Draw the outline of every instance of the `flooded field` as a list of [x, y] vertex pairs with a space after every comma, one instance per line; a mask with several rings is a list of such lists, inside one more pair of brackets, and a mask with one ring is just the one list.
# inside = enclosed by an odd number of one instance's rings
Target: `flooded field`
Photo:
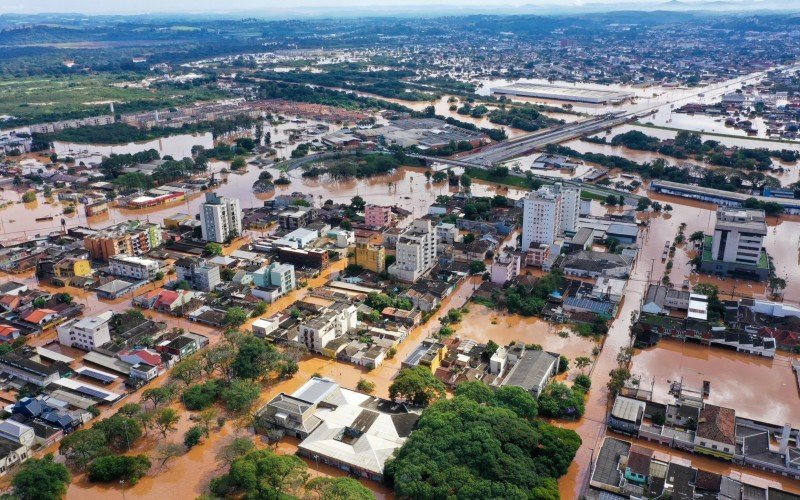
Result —
[[561, 327], [535, 317], [528, 318], [495, 310], [479, 304], [470, 303], [468, 307], [470, 311], [457, 325], [455, 335], [463, 339], [470, 339], [484, 343], [492, 340], [502, 346], [513, 342], [529, 344], [540, 344], [544, 350], [559, 353], [571, 359], [580, 356], [590, 357], [596, 344], [592, 339], [583, 337], [571, 332], [565, 327]]
[[641, 387], [649, 388], [653, 382], [654, 400], [663, 403], [675, 401], [669, 393], [670, 382], [682, 381], [687, 388], [700, 389], [704, 380], [711, 382], [711, 393], [706, 402], [736, 409], [736, 415], [781, 425], [787, 421], [795, 427], [800, 426], [800, 399], [795, 377], [787, 357], [780, 354], [774, 359], [748, 355], [720, 348], [663, 339], [656, 347], [637, 352], [634, 358], [632, 373], [641, 376]]

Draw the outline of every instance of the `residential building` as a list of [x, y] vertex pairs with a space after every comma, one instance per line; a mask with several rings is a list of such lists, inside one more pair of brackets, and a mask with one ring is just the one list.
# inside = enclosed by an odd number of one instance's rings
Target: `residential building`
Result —
[[448, 349], [446, 345], [433, 338], [429, 338], [422, 341], [400, 365], [404, 368], [410, 368], [418, 366], [426, 366], [433, 374], [440, 367], [442, 361], [448, 353]]
[[550, 257], [550, 245], [533, 243], [524, 253], [525, 257], [525, 265], [533, 267], [543, 267]]
[[728, 460], [732, 459], [736, 450], [736, 421], [735, 410], [706, 403], [700, 412], [698, 420], [694, 443], [694, 451]]
[[646, 407], [646, 402], [622, 396], [617, 396], [607, 422], [609, 428], [616, 432], [633, 436], [637, 436], [643, 419]]
[[162, 245], [163, 241], [160, 225], [138, 221], [129, 221], [86, 235], [83, 239], [85, 248], [90, 252], [92, 259], [106, 261], [115, 255], [124, 254], [138, 256], [146, 253]]
[[200, 206], [200, 218], [203, 240], [212, 242], [223, 243], [241, 235], [242, 233], [242, 213], [239, 199], [218, 196], [214, 193], [206, 193], [206, 201]]
[[374, 205], [370, 204], [365, 206], [365, 224], [368, 226], [382, 228], [391, 226], [393, 223], [392, 207], [386, 206]]
[[328, 255], [328, 251], [324, 249], [296, 249], [288, 247], [279, 247], [277, 250], [278, 257], [281, 262], [292, 264], [297, 267], [301, 267], [312, 268], [321, 270], [326, 268], [329, 264], [330, 259]]
[[139, 280], [154, 280], [161, 267], [160, 263], [156, 260], [134, 256], [121, 254], [113, 256], [109, 260], [109, 271], [111, 275], [133, 278]]
[[278, 215], [278, 221], [281, 228], [289, 231], [298, 229], [308, 225], [315, 219], [316, 211], [313, 207], [299, 206], [288, 207]]
[[561, 193], [548, 187], [543, 187], [538, 190], [531, 192], [524, 198], [522, 236], [522, 250], [527, 251], [533, 243], [550, 245], [554, 242], [560, 231], [562, 215]]
[[79, 319], [74, 319], [62, 324], [57, 327], [58, 338], [59, 344], [69, 347], [74, 347], [88, 351], [90, 351], [107, 343], [111, 342], [109, 323], [114, 313], [111, 311], [106, 311], [96, 316]]
[[36, 385], [40, 387], [45, 387], [53, 383], [61, 377], [58, 365], [46, 365], [22, 355], [13, 352], [0, 356], [0, 373], [13, 376], [22, 381]]
[[402, 281], [414, 282], [430, 270], [436, 264], [437, 240], [433, 225], [430, 220], [418, 219], [413, 221], [398, 239], [396, 246], [396, 262], [389, 267], [388, 273]]
[[560, 355], [540, 350], [526, 350], [511, 369], [501, 385], [520, 387], [538, 397], [543, 389], [558, 372], [558, 368]]
[[178, 281], [186, 281], [195, 289], [206, 292], [213, 291], [221, 281], [219, 266], [209, 263], [204, 259], [193, 257], [179, 259], [175, 262], [174, 267]]
[[382, 273], [385, 269], [386, 251], [382, 245], [376, 245], [371, 243], [369, 238], [365, 237], [357, 237], [353, 251], [353, 264], [360, 266], [365, 269], [377, 273]]
[[458, 227], [455, 224], [451, 223], [440, 222], [436, 227], [436, 234], [438, 243], [442, 245], [451, 245], [462, 240]]
[[627, 280], [601, 277], [597, 279], [592, 291], [592, 297], [598, 300], [604, 300], [615, 304], [619, 304], [624, 296], [625, 291], [627, 284]]
[[256, 413], [256, 429], [278, 429], [301, 440], [297, 450], [300, 455], [361, 477], [382, 482], [385, 463], [403, 444], [413, 430], [419, 417], [419, 413], [390, 401], [342, 388], [332, 380], [314, 377], [291, 395], [280, 393]]
[[590, 278], [608, 277], [611, 278], [627, 278], [630, 270], [630, 261], [623, 256], [611, 253], [591, 251], [580, 251], [578, 253], [567, 255], [564, 261], [563, 266], [564, 273], [569, 276], [574, 276]]
[[344, 303], [337, 303], [332, 306], [323, 310], [319, 315], [299, 325], [301, 342], [311, 351], [319, 353], [323, 352], [323, 348], [331, 341], [356, 328], [358, 323], [356, 306]]
[[576, 233], [579, 229], [580, 207], [580, 189], [576, 187], [564, 186], [557, 182], [554, 186], [555, 189], [560, 191], [561, 197], [561, 216], [559, 229], [561, 233]]
[[521, 266], [521, 258], [520, 254], [507, 252], [496, 256], [493, 261], [490, 268], [490, 278], [492, 283], [501, 285], [515, 278], [519, 275]]
[[308, 246], [319, 238], [319, 231], [308, 229], [300, 227], [294, 230], [280, 238], [274, 241], [273, 246], [282, 246], [301, 249]]
[[274, 262], [251, 273], [253, 281], [252, 282], [256, 288], [250, 292], [255, 296], [261, 298], [268, 302], [272, 302], [279, 297], [284, 295], [294, 290], [296, 286], [295, 269], [293, 265], [282, 263]]
[[767, 226], [764, 212], [760, 210], [752, 210], [723, 207], [719, 207], [716, 213], [716, 222], [713, 236], [705, 238], [702, 251], [700, 269], [705, 272], [716, 274], [737, 276], [764, 281], [769, 277], [769, 262], [766, 252], [763, 247], [764, 239], [767, 234]]

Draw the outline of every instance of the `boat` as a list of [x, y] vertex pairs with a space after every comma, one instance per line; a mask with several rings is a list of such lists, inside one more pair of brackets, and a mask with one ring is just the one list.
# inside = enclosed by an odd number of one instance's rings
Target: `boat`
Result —
[[35, 219], [36, 222], [51, 221], [55, 218], [52, 216], [47, 216], [45, 217], [39, 217]]

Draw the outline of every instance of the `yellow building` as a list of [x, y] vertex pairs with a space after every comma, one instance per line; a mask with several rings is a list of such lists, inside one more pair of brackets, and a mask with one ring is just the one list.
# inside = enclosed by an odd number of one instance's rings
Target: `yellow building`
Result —
[[352, 263], [362, 267], [366, 270], [378, 273], [385, 271], [385, 258], [386, 254], [385, 249], [382, 245], [376, 245], [362, 241], [358, 241], [354, 248], [353, 259]]
[[91, 266], [89, 261], [85, 259], [72, 258], [68, 258], [59, 262], [54, 268], [55, 277], [60, 278], [83, 277], [91, 276], [92, 272]]
[[401, 367], [408, 368], [419, 366], [424, 366], [429, 368], [433, 374], [441, 365], [442, 360], [446, 357], [448, 350], [447, 346], [433, 338], [429, 338], [422, 341], [420, 345], [401, 363]]
[[195, 219], [190, 215], [182, 213], [178, 213], [163, 219], [164, 226], [168, 229], [178, 229], [181, 224], [184, 224]]

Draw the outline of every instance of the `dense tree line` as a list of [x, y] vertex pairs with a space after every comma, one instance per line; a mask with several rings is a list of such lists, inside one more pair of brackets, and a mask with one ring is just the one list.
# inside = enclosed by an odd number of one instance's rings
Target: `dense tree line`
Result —
[[460, 384], [454, 399], [440, 400], [423, 411], [417, 429], [385, 468], [386, 477], [399, 498], [513, 498], [558, 499], [557, 478], [565, 473], [581, 443], [579, 436], [574, 431], [555, 428], [535, 419], [537, 402], [521, 388], [505, 387], [494, 392], [479, 381]]
[[527, 105], [520, 106], [504, 107], [493, 109], [488, 115], [490, 121], [497, 124], [509, 126], [531, 132], [551, 126], [564, 123], [563, 120], [555, 120], [539, 112], [535, 106]]

